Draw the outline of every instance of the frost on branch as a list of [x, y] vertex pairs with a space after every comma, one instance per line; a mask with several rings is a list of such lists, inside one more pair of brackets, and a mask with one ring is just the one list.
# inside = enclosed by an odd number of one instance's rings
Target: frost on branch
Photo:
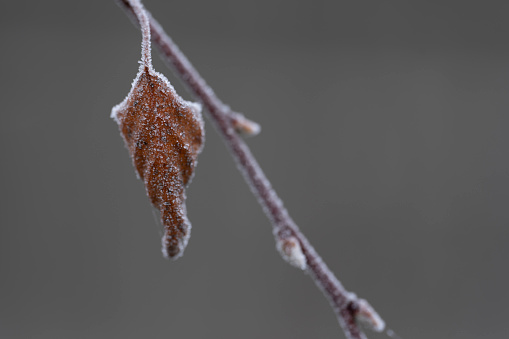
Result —
[[150, 30], [146, 13], [139, 1], [130, 1], [141, 25], [143, 37], [142, 48], [142, 59], [139, 71], [126, 98], [112, 109], [112, 116], [118, 124], [138, 175], [144, 181], [147, 194], [153, 204], [160, 212], [165, 231], [162, 241], [163, 245], [163, 252], [166, 257], [177, 258], [181, 256], [190, 236], [191, 225], [187, 217], [185, 202], [186, 197], [185, 189], [191, 180], [204, 139], [203, 121], [201, 115], [201, 105], [185, 101], [175, 91], [164, 75], [154, 71], [151, 63]]

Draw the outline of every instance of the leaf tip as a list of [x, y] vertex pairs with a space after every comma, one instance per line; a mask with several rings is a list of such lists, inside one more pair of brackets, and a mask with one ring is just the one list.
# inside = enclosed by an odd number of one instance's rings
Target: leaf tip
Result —
[[188, 241], [190, 237], [190, 230], [191, 228], [188, 222], [187, 227], [186, 233], [183, 237], [177, 238], [173, 236], [169, 236], [166, 233], [162, 238], [162, 249], [163, 257], [167, 259], [176, 260], [182, 256], [183, 256], [184, 251], [187, 246]]

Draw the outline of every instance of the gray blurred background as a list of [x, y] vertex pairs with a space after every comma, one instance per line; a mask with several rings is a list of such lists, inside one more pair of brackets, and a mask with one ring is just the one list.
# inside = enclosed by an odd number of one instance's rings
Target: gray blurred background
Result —
[[[236, 0], [145, 0], [147, 6], [223, 100], [263, 126], [262, 134], [247, 141], [297, 223], [347, 288], [369, 300], [387, 322], [402, 338], [508, 338], [508, 301], [509, 143], [509, 4], [501, 1], [414, 2], [399, 0], [354, 1]], [[125, 97], [137, 72], [141, 35], [113, 1], [67, 1], [5, 2], [0, 14], [1, 74], [0, 334], [0, 338], [344, 338], [330, 307], [308, 277], [279, 259], [269, 224], [212, 126], [207, 122], [207, 141], [188, 195], [188, 212], [194, 230], [184, 257], [173, 263], [161, 258], [160, 229], [109, 110]], [[192, 98], [154, 53], [155, 68], [164, 73], [187, 100]], [[386, 337], [368, 332], [370, 338]]]

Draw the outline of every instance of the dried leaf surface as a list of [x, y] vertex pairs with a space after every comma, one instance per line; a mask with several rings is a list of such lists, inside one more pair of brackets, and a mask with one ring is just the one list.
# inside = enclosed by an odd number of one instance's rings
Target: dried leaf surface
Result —
[[[150, 50], [150, 29], [143, 29], [142, 65], [129, 93], [123, 102], [113, 108], [112, 116], [117, 122], [139, 177], [144, 181], [147, 193], [152, 203], [160, 212], [162, 222], [165, 228], [163, 239], [163, 252], [166, 257], [176, 258], [181, 255], [189, 239], [191, 226], [186, 214], [185, 197], [185, 189], [191, 180], [197, 162], [196, 158], [202, 147], [204, 139], [203, 121], [201, 115], [201, 105], [184, 100], [177, 94], [164, 75], [154, 71], [151, 63]], [[144, 17], [143, 9], [138, 1], [133, 1], [133, 5], [137, 5], [142, 26]]]

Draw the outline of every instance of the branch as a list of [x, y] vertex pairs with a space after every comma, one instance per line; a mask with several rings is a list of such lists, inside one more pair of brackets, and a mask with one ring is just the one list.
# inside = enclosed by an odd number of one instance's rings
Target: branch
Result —
[[[182, 80], [194, 96], [204, 104], [212, 121], [222, 135], [229, 149], [246, 181], [273, 225], [273, 232], [276, 239], [277, 247], [285, 260], [309, 273], [316, 285], [325, 295], [332, 307], [345, 334], [348, 339], [366, 339], [358, 324], [359, 320], [363, 321], [372, 329], [378, 332], [384, 331], [385, 326], [384, 322], [366, 301], [347, 291], [323, 261], [289, 215], [282, 202], [275, 192], [256, 160], [238, 132], [242, 131], [248, 134], [256, 134], [259, 130], [259, 126], [255, 123], [234, 112], [219, 99], [176, 45], [152, 16], [148, 14], [153, 43], [159, 48], [164, 60]], [[135, 24], [139, 25], [130, 2], [126, 0], [115, 0], [125, 10]]]

